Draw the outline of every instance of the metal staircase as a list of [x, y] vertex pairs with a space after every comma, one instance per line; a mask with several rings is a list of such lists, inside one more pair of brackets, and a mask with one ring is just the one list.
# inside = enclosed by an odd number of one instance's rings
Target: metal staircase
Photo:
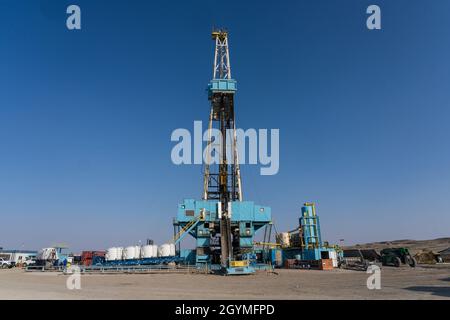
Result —
[[172, 241], [175, 245], [179, 243], [184, 237], [187, 234], [196, 226], [199, 221], [203, 221], [204, 220], [204, 216], [202, 212], [200, 215], [191, 220], [173, 237]]

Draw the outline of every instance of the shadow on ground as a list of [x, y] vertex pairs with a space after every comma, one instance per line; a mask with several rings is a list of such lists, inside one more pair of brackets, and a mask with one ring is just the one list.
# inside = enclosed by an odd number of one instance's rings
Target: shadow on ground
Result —
[[413, 286], [415, 287], [410, 287], [406, 288], [407, 290], [419, 292], [425, 292], [433, 294], [431, 295], [446, 297], [450, 297], [450, 287], [429, 286], [428, 286]]

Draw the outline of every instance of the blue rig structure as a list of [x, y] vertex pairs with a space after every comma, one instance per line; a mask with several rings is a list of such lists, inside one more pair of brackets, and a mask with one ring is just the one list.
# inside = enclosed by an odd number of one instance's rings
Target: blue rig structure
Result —
[[[221, 160], [215, 163], [207, 158], [204, 171], [203, 196], [202, 200], [187, 199], [178, 206], [178, 212], [174, 222], [174, 243], [179, 245], [180, 241], [188, 234], [195, 238], [196, 246], [194, 252], [178, 251], [181, 255], [185, 255], [195, 259], [197, 266], [220, 270], [228, 274], [247, 274], [255, 272], [250, 262], [250, 258], [254, 257], [254, 237], [256, 232], [271, 223], [271, 211], [269, 207], [257, 205], [251, 201], [243, 201], [236, 134], [234, 102], [234, 96], [237, 89], [236, 82], [231, 76], [231, 70], [227, 31], [223, 30], [212, 31], [212, 38], [215, 42], [215, 49], [213, 77], [208, 86], [208, 98], [211, 104], [206, 155], [213, 158], [214, 151], [219, 154]], [[222, 141], [217, 142], [211, 138], [212, 129], [220, 130]], [[213, 148], [218, 144], [220, 148]]]
[[250, 201], [231, 201], [227, 209], [230, 219], [230, 230], [232, 230], [232, 255], [228, 256], [228, 261], [221, 260], [222, 251], [219, 238], [220, 226], [223, 221], [220, 210], [221, 206], [219, 202], [211, 200], [202, 200], [198, 201], [191, 199], [186, 199], [183, 203], [178, 206], [178, 212], [177, 217], [174, 222], [175, 226], [181, 227], [181, 233], [178, 240], [181, 240], [184, 236], [188, 234], [195, 238], [196, 244], [196, 249], [191, 252], [189, 250], [181, 251], [180, 254], [188, 259], [191, 254], [191, 261], [195, 259], [195, 263], [200, 267], [209, 267], [213, 269], [224, 263], [227, 274], [238, 273], [254, 273], [254, 267], [252, 265], [255, 259], [254, 240], [256, 232], [271, 223], [271, 211], [270, 207], [257, 205]]

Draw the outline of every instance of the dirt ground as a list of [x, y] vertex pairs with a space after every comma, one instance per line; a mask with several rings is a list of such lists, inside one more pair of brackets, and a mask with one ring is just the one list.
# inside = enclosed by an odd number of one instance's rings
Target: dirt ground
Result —
[[440, 266], [408, 268], [384, 267], [381, 271], [381, 290], [368, 290], [366, 284], [369, 274], [359, 271], [343, 270], [323, 271], [301, 270], [277, 270], [278, 275], [264, 272], [248, 276], [222, 276], [199, 274], [122, 274], [98, 275], [90, 274], [81, 276], [81, 290], [67, 290], [66, 283], [68, 276], [52, 272], [25, 272], [19, 269], [0, 270], [0, 299], [206, 299], [367, 299], [450, 299], [450, 265], [438, 265]]

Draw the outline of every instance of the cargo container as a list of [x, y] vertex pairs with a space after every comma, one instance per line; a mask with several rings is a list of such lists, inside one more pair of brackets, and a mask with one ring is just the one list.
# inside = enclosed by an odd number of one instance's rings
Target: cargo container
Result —
[[87, 266], [92, 265], [92, 260], [93, 262], [94, 257], [105, 257], [106, 251], [83, 251], [81, 257], [81, 264]]
[[319, 265], [319, 269], [322, 270], [333, 270], [333, 260], [331, 259], [321, 259]]

